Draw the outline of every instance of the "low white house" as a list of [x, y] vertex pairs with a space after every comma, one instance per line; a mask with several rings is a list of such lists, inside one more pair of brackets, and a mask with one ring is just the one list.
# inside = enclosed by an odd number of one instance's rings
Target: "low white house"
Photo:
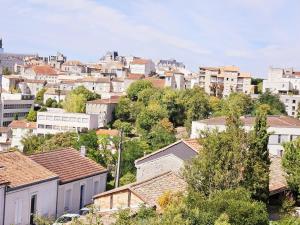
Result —
[[78, 131], [89, 130], [98, 128], [98, 115], [89, 114], [81, 113], [68, 113], [61, 109], [48, 108], [46, 112], [37, 112], [37, 134], [54, 134], [62, 132], [71, 131], [76, 132]]
[[35, 134], [36, 134], [37, 127], [36, 122], [29, 122], [25, 120], [15, 120], [11, 122], [8, 127], [11, 129], [12, 133], [11, 143], [11, 147], [16, 147], [21, 151], [23, 151], [23, 145], [21, 142], [22, 139], [28, 135]]
[[70, 148], [66, 148], [64, 149], [59, 149], [54, 151], [31, 155], [30, 158], [59, 176], [58, 194], [57, 203], [57, 216], [59, 216], [66, 212], [73, 213], [78, 213], [81, 208], [93, 202], [91, 198], [95, 195], [105, 191], [106, 187], [107, 169], [93, 161], [85, 157], [85, 148], [81, 149], [80, 154], [77, 150]]
[[[285, 116], [268, 116], [267, 121], [268, 127], [269, 125], [268, 131], [271, 133], [268, 144], [269, 154], [281, 156], [284, 150], [282, 144], [285, 142], [293, 140], [300, 136], [300, 120], [291, 117]], [[200, 136], [200, 132], [207, 129], [215, 129], [217, 128], [220, 132], [226, 129], [226, 117], [214, 117], [216, 118], [211, 118], [198, 121], [193, 121], [192, 124], [191, 138], [197, 138]], [[241, 118], [244, 125], [244, 129], [247, 131], [252, 130], [255, 122], [255, 117], [247, 116]]]
[[16, 225], [33, 224], [33, 217], [37, 214], [43, 216], [52, 217], [56, 217], [57, 186], [58, 180], [58, 176], [54, 173], [41, 166], [18, 151], [12, 152], [0, 152], [0, 171], [1, 177], [5, 182], [5, 188], [3, 191], [3, 185], [0, 184], [0, 209], [1, 207], [0, 219], [2, 215], [2, 220], [0, 220], [0, 225], [9, 225], [13, 224]]

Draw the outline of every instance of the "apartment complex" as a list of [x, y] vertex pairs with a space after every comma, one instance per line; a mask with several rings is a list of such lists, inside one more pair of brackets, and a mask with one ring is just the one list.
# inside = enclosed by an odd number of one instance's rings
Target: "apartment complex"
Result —
[[233, 66], [225, 66], [221, 67], [199, 67], [199, 74], [191, 79], [191, 87], [198, 86], [202, 87], [208, 94], [215, 96], [227, 96], [233, 92], [242, 92], [247, 94], [251, 94], [251, 74], [246, 72], [241, 72], [239, 67]]
[[37, 134], [54, 134], [62, 132], [80, 132], [85, 130], [89, 130], [98, 128], [98, 117], [97, 115], [81, 113], [71, 113], [65, 112], [61, 109], [48, 108], [48, 111], [44, 112], [37, 112]]
[[[267, 120], [268, 130], [271, 134], [269, 138], [268, 147], [269, 153], [273, 155], [282, 156], [283, 150], [284, 150], [282, 144], [286, 142], [294, 140], [300, 136], [300, 120], [291, 117], [285, 116], [268, 116]], [[200, 136], [200, 132], [209, 129], [215, 129], [217, 128], [220, 132], [226, 129], [226, 117], [214, 117], [216, 118], [211, 118], [198, 121], [193, 121], [192, 124], [191, 138], [197, 138]], [[249, 116], [240, 117], [244, 125], [243, 125], [245, 130], [248, 131], [252, 129], [255, 123], [255, 117]]]
[[33, 107], [34, 101], [34, 96], [32, 95], [18, 93], [14, 94], [7, 93], [3, 93], [1, 94], [0, 117], [0, 125], [3, 126], [7, 126], [15, 119], [24, 119], [28, 113], [31, 107]]

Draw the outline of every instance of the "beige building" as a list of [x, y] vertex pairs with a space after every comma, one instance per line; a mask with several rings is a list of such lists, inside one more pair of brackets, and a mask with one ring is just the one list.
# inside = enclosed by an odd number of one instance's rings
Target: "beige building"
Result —
[[88, 114], [97, 115], [98, 117], [98, 127], [105, 127], [108, 123], [112, 121], [113, 117], [113, 112], [119, 100], [119, 98], [117, 95], [116, 97], [112, 97], [108, 99], [97, 99], [92, 101], [88, 101], [86, 104], [86, 113]]
[[210, 95], [219, 96], [227, 96], [231, 94], [229, 93], [236, 92], [242, 92], [247, 94], [251, 94], [251, 74], [246, 72], [241, 72], [239, 67], [233, 66], [225, 66], [221, 67], [199, 67], [199, 76], [192, 78], [191, 83], [191, 89], [195, 86], [199, 86], [204, 88], [206, 92]]

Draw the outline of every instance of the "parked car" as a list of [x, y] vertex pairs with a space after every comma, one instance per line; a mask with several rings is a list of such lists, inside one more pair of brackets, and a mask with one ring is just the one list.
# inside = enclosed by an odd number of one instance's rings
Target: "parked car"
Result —
[[82, 208], [81, 208], [79, 212], [80, 215], [86, 215], [90, 213], [91, 209], [86, 207]]
[[65, 214], [63, 215], [57, 219], [53, 225], [60, 225], [65, 224], [73, 220], [74, 219], [76, 219], [80, 217], [80, 215], [78, 214]]

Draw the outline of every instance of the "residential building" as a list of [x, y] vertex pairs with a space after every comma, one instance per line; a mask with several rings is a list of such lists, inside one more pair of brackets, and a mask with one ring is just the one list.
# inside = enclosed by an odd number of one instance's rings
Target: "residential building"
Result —
[[[293, 140], [300, 136], [300, 120], [292, 117], [284, 116], [268, 116], [267, 118], [268, 130], [271, 134], [269, 138], [268, 147], [269, 153], [273, 155], [281, 156], [284, 150], [282, 144], [285, 142]], [[197, 138], [200, 136], [200, 132], [207, 129], [215, 129], [217, 128], [220, 132], [226, 129], [226, 117], [214, 117], [216, 118], [211, 118], [198, 121], [193, 121], [192, 124], [191, 138]], [[252, 129], [255, 123], [255, 117], [249, 116], [242, 116], [241, 119], [245, 130], [248, 131]]]
[[155, 176], [158, 174], [164, 173], [170, 171], [179, 172], [183, 165], [185, 161], [190, 159], [197, 155], [200, 148], [200, 146], [196, 140], [180, 140], [154, 152], [143, 157], [135, 161], [135, 166], [137, 169], [136, 181], [141, 181]]
[[70, 131], [71, 132], [78, 132], [86, 130], [90, 130], [98, 128], [98, 117], [97, 115], [81, 113], [70, 113], [66, 112], [62, 109], [54, 108], [48, 108], [46, 112], [37, 112], [37, 134], [53, 134]]
[[64, 101], [69, 91], [65, 90], [62, 90], [54, 88], [48, 88], [44, 94], [44, 105], [48, 99], [56, 100], [57, 102]]
[[28, 94], [30, 94], [36, 96], [36, 95], [39, 91], [45, 87], [46, 83], [46, 81], [40, 80], [25, 79], [24, 81], [19, 83], [19, 86], [21, 93]]
[[116, 106], [119, 100], [119, 98], [118, 96], [107, 99], [98, 99], [86, 102], [86, 113], [98, 116], [98, 127], [104, 127], [110, 122], [113, 120], [113, 113]]
[[8, 184], [8, 182], [1, 177], [0, 178], [0, 225], [3, 225], [4, 219], [4, 212], [5, 196], [6, 187]]
[[157, 68], [160, 69], [168, 70], [172, 70], [185, 69], [185, 65], [181, 62], [178, 62], [174, 59], [171, 59], [167, 60], [159, 60], [157, 64]]
[[[58, 176], [21, 153], [17, 151], [0, 152], [0, 178], [7, 182], [5, 185], [4, 194], [4, 202], [0, 203], [3, 205], [0, 214], [3, 212], [3, 220], [0, 221], [0, 224], [7, 225], [16, 224], [14, 225], [34, 224], [33, 219], [34, 215], [38, 215], [48, 217], [56, 217], [57, 188]], [[0, 196], [0, 201], [3, 197]], [[0, 194], [1, 196], [1, 187], [0, 189]], [[2, 187], [2, 193], [3, 191], [3, 185]]]
[[300, 72], [296, 71], [295, 72], [293, 68], [276, 68], [270, 67], [268, 71], [268, 79], [263, 81], [263, 92], [269, 91], [274, 94], [290, 94], [288, 93], [295, 94], [299, 94], [300, 86]]
[[280, 100], [284, 103], [286, 112], [287, 114], [288, 115], [296, 118], [297, 116], [298, 118], [298, 112], [300, 101], [300, 95], [280, 95]]
[[233, 66], [225, 66], [221, 67], [199, 67], [199, 76], [191, 80], [191, 88], [196, 85], [197, 86], [203, 87], [206, 92], [210, 95], [219, 96], [227, 96], [233, 92], [242, 92], [247, 94], [251, 94], [251, 73], [241, 72], [240, 71], [239, 67]]
[[67, 148], [36, 154], [29, 156], [32, 160], [46, 168], [50, 171], [58, 175], [59, 179], [58, 187], [57, 210], [57, 217], [67, 212], [70, 213], [78, 213], [80, 209], [89, 204], [92, 203], [92, 197], [97, 194], [104, 192], [106, 187], [107, 169], [86, 157], [85, 156], [85, 149], [83, 146], [79, 152], [72, 148]]
[[1, 126], [8, 126], [16, 117], [19, 119], [24, 119], [33, 105], [34, 103], [34, 96], [32, 95], [23, 94], [19, 93], [13, 94], [7, 93], [3, 93], [1, 94], [0, 117], [0, 122]]
[[80, 86], [82, 85], [86, 88], [92, 92], [94, 92], [101, 95], [103, 93], [109, 93], [111, 90], [111, 85], [110, 78], [100, 78], [94, 77], [88, 76], [90, 77], [85, 77], [81, 79], [76, 80], [75, 83], [76, 86]]
[[10, 148], [11, 147], [12, 133], [11, 129], [7, 127], [0, 127], [0, 151], [4, 151]]
[[68, 61], [64, 62], [61, 66], [61, 71], [62, 71], [72, 74], [78, 74], [85, 73], [86, 71], [86, 66], [82, 63], [80, 61], [72, 60], [73, 61]]
[[2, 93], [5, 89], [6, 92], [14, 91], [13, 90], [17, 91], [20, 87], [20, 83], [23, 82], [24, 82], [24, 78], [19, 75], [15, 75], [14, 74], [10, 75], [3, 75], [2, 78]]
[[65, 56], [61, 53], [57, 52], [57, 54], [53, 56], [49, 56], [47, 61], [50, 66], [54, 68], [59, 70], [60, 69], [61, 69], [62, 64], [66, 62], [67, 60], [66, 56]]
[[49, 65], [35, 65], [37, 66], [32, 66], [25, 69], [24, 73], [20, 74], [23, 76], [28, 79], [46, 81], [47, 83], [54, 84], [58, 82], [58, 71]]
[[16, 147], [21, 151], [23, 151], [23, 145], [21, 141], [23, 138], [29, 135], [33, 135], [36, 134], [37, 129], [37, 125], [36, 122], [29, 122], [25, 120], [13, 120], [8, 126], [11, 130], [12, 134], [11, 143], [11, 147]]
[[155, 65], [152, 60], [139, 58], [134, 58], [132, 62], [130, 62], [130, 64], [129, 69], [130, 67], [130, 72], [134, 74], [141, 74], [147, 76], [153, 72], [155, 72]]
[[174, 193], [185, 190], [187, 185], [185, 181], [177, 174], [173, 172], [169, 171], [168, 172], [161, 174], [146, 180], [140, 181], [123, 186], [109, 191], [98, 194], [93, 197], [94, 203], [94, 207], [101, 212], [111, 212], [122, 209], [129, 208], [134, 210], [139, 208], [142, 203], [149, 207], [155, 207], [159, 209], [158, 198], [166, 192], [174, 192]]

